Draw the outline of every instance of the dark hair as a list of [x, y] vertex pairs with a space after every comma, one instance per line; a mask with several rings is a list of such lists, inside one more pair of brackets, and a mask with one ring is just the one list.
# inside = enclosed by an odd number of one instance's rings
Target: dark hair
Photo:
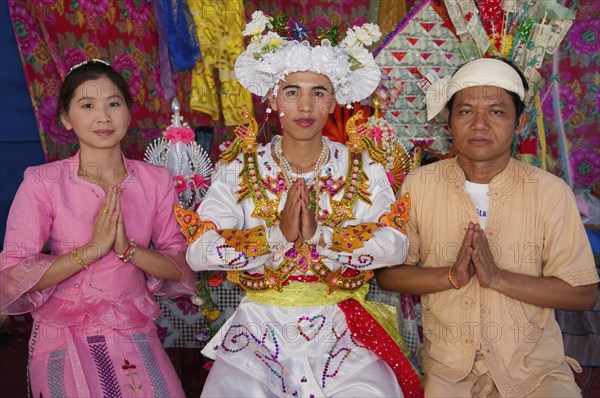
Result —
[[[511, 97], [515, 106], [516, 113], [514, 118], [517, 124], [521, 115], [525, 109], [525, 104], [523, 100], [515, 93], [511, 91], [505, 90]], [[507, 59], [499, 57], [490, 57], [494, 59], [501, 61], [505, 63], [514, 69], [518, 74], [523, 84], [526, 93], [529, 88], [529, 86], [524, 75], [518, 67], [511, 61]], [[450, 124], [452, 111], [455, 98], [457, 93], [455, 93], [446, 104], [446, 108], [448, 111], [448, 124]], [[459, 66], [452, 76], [461, 68], [467, 64], [468, 62]]]
[[62, 112], [68, 112], [70, 103], [73, 98], [76, 88], [81, 84], [90, 80], [95, 80], [106, 76], [119, 90], [123, 96], [126, 103], [129, 109], [133, 104], [133, 99], [129, 90], [128, 85], [124, 78], [105, 62], [96, 60], [90, 60], [71, 69], [65, 78], [61, 86], [58, 96], [56, 112], [58, 119]]

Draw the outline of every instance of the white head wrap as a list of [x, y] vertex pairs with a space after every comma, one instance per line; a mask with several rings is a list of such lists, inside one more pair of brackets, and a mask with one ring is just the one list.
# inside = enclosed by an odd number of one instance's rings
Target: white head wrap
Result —
[[240, 84], [254, 94], [264, 96], [272, 90], [276, 96], [279, 82], [290, 73], [308, 71], [327, 76], [332, 83], [336, 99], [340, 106], [363, 100], [373, 93], [381, 80], [381, 72], [372, 55], [364, 46], [374, 43], [381, 35], [378, 25], [367, 24], [349, 29], [346, 38], [337, 46], [332, 46], [327, 39], [321, 41], [320, 45], [312, 46], [306, 41], [288, 40], [272, 31], [265, 32], [265, 28], [270, 28], [271, 17], [265, 15], [260, 11], [255, 11], [243, 34], [253, 37], [246, 50], [238, 56], [235, 65], [235, 74]]
[[489, 58], [482, 58], [470, 62], [461, 67], [452, 77], [448, 76], [441, 79], [435, 82], [429, 86], [426, 96], [427, 114], [427, 119], [431, 120], [440, 112], [444, 109], [447, 103], [455, 93], [469, 87], [476, 86], [495, 86], [517, 94], [522, 101], [525, 96], [525, 89], [521, 78], [517, 72], [509, 65], [501, 60]]

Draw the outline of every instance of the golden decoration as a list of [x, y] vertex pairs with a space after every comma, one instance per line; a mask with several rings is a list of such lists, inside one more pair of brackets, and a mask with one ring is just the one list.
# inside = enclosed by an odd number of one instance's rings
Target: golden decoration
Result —
[[410, 199], [410, 195], [407, 193], [390, 205], [390, 212], [383, 215], [378, 219], [378, 226], [383, 227], [391, 227], [405, 234], [406, 234], [406, 228], [409, 218], [409, 211], [411, 206]]
[[356, 124], [358, 120], [362, 119], [363, 111], [359, 110], [347, 121], [346, 126], [346, 131], [348, 135], [348, 139], [347, 146], [351, 153], [359, 153], [364, 149], [364, 145], [363, 138], [368, 137], [369, 133], [369, 129], [363, 124], [358, 125]]
[[217, 229], [215, 224], [210, 221], [201, 221], [196, 211], [184, 208], [180, 205], [174, 205], [174, 211], [177, 221], [181, 227], [181, 231], [186, 238], [188, 244], [192, 243], [205, 233], [205, 232]]
[[275, 225], [279, 219], [279, 214], [278, 210], [279, 202], [279, 197], [271, 200], [265, 198], [255, 201], [255, 207], [251, 217], [259, 218], [264, 219], [268, 226]]
[[332, 208], [332, 213], [331, 217], [334, 221], [334, 225], [338, 225], [345, 221], [349, 221], [357, 219], [354, 213], [353, 214], [354, 201], [337, 201], [331, 200], [330, 204]]
[[387, 172], [392, 174], [393, 178], [392, 188], [395, 194], [399, 190], [401, 186], [412, 167], [412, 162], [403, 145], [396, 139], [393, 142], [393, 149], [386, 154], [393, 157], [391, 164], [391, 167]]
[[242, 117], [248, 121], [248, 126], [242, 125], [241, 124], [236, 127], [234, 131], [236, 137], [228, 149], [222, 152], [220, 156], [224, 161], [228, 163], [234, 160], [240, 152], [249, 153], [254, 153], [256, 150], [258, 145], [256, 141], [259, 129], [256, 120], [251, 116], [247, 110], [242, 112]]
[[269, 286], [270, 288], [280, 292], [282, 291], [282, 285], [284, 281], [279, 272], [265, 265], [264, 270], [264, 276], [265, 284]]
[[230, 229], [226, 229], [218, 231], [221, 236], [225, 239], [225, 243], [230, 246], [233, 247], [236, 252], [244, 252], [248, 258], [260, 256], [270, 252], [270, 248], [268, 244], [265, 228], [264, 226], [258, 226], [248, 230]]
[[348, 226], [334, 229], [332, 237], [332, 245], [330, 249], [337, 252], [345, 251], [348, 252], [352, 252], [357, 249], [364, 247], [364, 242], [372, 238], [374, 232], [377, 228], [377, 224], [373, 222], [371, 223], [365, 223], [353, 226]]

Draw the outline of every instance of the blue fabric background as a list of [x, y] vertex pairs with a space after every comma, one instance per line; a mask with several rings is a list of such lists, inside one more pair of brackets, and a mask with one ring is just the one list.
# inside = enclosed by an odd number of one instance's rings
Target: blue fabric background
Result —
[[4, 242], [7, 215], [14, 196], [22, 179], [25, 168], [31, 165], [42, 164], [45, 160], [39, 137], [37, 122], [34, 115], [18, 50], [9, 13], [7, 1], [0, 1], [0, 51], [1, 55], [0, 74], [0, 242]]

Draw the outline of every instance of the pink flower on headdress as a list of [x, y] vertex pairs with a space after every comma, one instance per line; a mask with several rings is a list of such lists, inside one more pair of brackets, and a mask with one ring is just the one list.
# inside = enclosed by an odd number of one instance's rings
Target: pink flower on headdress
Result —
[[196, 174], [192, 177], [191, 181], [192, 185], [197, 189], [201, 189], [209, 186], [210, 184], [210, 180], [205, 178], [202, 174]]
[[188, 144], [195, 139], [195, 133], [191, 128], [187, 127], [169, 127], [165, 134], [165, 139], [171, 142], [171, 143], [175, 143], [180, 142], [184, 144]]
[[178, 175], [173, 177], [173, 181], [175, 189], [178, 194], [184, 192], [187, 188], [187, 183], [185, 177], [180, 175]]
[[579, 53], [592, 55], [597, 54], [600, 50], [600, 19], [595, 18], [593, 19], [583, 19], [575, 22], [569, 34], [569, 42], [574, 49]]
[[109, 6], [109, 0], [79, 0], [79, 5], [83, 13], [89, 14], [93, 16], [100, 16], [104, 15], [107, 11]]
[[34, 49], [39, 45], [40, 37], [34, 19], [30, 16], [26, 7], [20, 4], [20, 2], [10, 2], [11, 10], [11, 15], [13, 23], [15, 35], [23, 54], [32, 55]]

